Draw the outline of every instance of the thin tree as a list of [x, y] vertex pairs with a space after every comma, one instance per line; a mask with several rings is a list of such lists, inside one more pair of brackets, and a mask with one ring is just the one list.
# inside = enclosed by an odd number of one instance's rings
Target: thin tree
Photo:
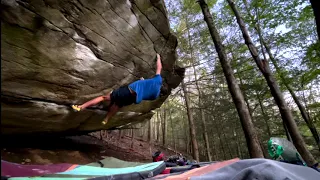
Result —
[[149, 143], [152, 143], [152, 122], [150, 119], [148, 122], [148, 139]]
[[280, 113], [285, 124], [290, 134], [294, 144], [301, 155], [310, 166], [315, 164], [316, 162], [314, 158], [310, 152], [309, 152], [303, 139], [294, 120], [290, 110], [287, 104], [284, 99], [281, 91], [278, 84], [272, 74], [267, 61], [265, 60], [261, 60], [259, 56], [257, 48], [254, 45], [251, 39], [243, 21], [233, 1], [231, 0], [227, 0], [227, 1], [236, 17], [237, 21], [239, 25], [246, 44], [255, 62], [265, 78], [272, 94], [279, 108]]
[[266, 125], [268, 135], [269, 139], [271, 137], [271, 133], [269, 124], [267, 118], [267, 114], [265, 112], [262, 102], [260, 95], [261, 94], [256, 91], [256, 94], [258, 101], [262, 114], [263, 117], [262, 117]]
[[318, 40], [320, 43], [320, 1], [318, 0], [310, 0], [311, 6], [312, 6], [315, 18], [316, 25], [317, 27]]
[[232, 97], [238, 113], [241, 123], [245, 135], [250, 157], [255, 158], [264, 158], [263, 154], [256, 131], [255, 130], [248, 108], [245, 103], [243, 95], [235, 78], [233, 71], [229, 62], [220, 37], [213, 21], [212, 15], [210, 14], [208, 6], [204, 0], [197, 0], [201, 8], [211, 36], [218, 54], [221, 65], [228, 84], [228, 87]]
[[[266, 51], [269, 56], [269, 58], [274, 66], [277, 73], [280, 77], [282, 82], [288, 90], [299, 110], [302, 117], [306, 123], [312, 134], [314, 138], [319, 149], [320, 151], [320, 141], [319, 134], [311, 118], [307, 112], [306, 109], [301, 102], [301, 101], [298, 97], [293, 90], [291, 86], [287, 81], [284, 75], [281, 71], [282, 71], [271, 51], [271, 49], [264, 39], [262, 35], [262, 31], [259, 22], [259, 13], [257, 9], [256, 11], [257, 17], [257, 21], [252, 21], [258, 23], [254, 24], [254, 28], [258, 34], [261, 46], [262, 53], [264, 57], [265, 60], [266, 58], [265, 53], [263, 47], [265, 47]], [[243, 0], [244, 4], [246, 8], [247, 12], [251, 19], [254, 19], [254, 16], [250, 13], [248, 5], [246, 0]]]
[[[189, 125], [186, 123], [188, 123], [187, 121], [183, 121], [184, 136], [186, 141], [185, 146], [186, 144], [185, 149], [186, 147], [186, 151], [189, 155], [190, 150], [189, 152], [190, 148], [189, 146], [190, 144], [190, 133], [188, 133], [188, 129]], [[185, 115], [185, 114], [183, 114], [183, 119], [188, 119], [188, 115], [186, 118]]]
[[185, 103], [187, 111], [187, 113], [189, 124], [190, 138], [191, 136], [192, 148], [193, 158], [197, 161], [199, 162], [199, 155], [198, 144], [196, 138], [196, 132], [195, 128], [194, 121], [190, 107], [189, 97], [187, 92], [186, 87], [183, 80], [182, 80], [181, 85], [183, 91]]
[[166, 108], [163, 108], [162, 111], [163, 111], [162, 122], [162, 132], [163, 136], [162, 143], [164, 147], [166, 144], [167, 125], [166, 126], [167, 120], [167, 115]]
[[[222, 137], [221, 128], [217, 126], [214, 127], [216, 127], [216, 131], [218, 134], [219, 141], [223, 154], [222, 152], [223, 156], [224, 160], [225, 160], [227, 159], [226, 154], [226, 150], [225, 150], [223, 141]], [[220, 118], [220, 117], [218, 118], [214, 118], [216, 122], [217, 121], [219, 122], [215, 124], [220, 124], [219, 120]]]
[[296, 105], [297, 105], [301, 115], [304, 120], [305, 121], [313, 136], [320, 151], [320, 140], [319, 135], [315, 126], [311, 118], [307, 112], [306, 109], [301, 102], [298, 97], [295, 93], [290, 85], [286, 80], [284, 76], [281, 72], [281, 70], [277, 63], [277, 61], [275, 60], [273, 55], [269, 47], [265, 42], [261, 36], [262, 41], [268, 53], [269, 57], [280, 77], [283, 83], [288, 90], [292, 97]]
[[233, 130], [234, 135], [236, 138], [237, 152], [237, 153], [240, 159], [241, 158], [243, 157], [240, 144], [240, 140], [239, 135], [237, 131], [238, 128], [236, 127], [236, 123], [233, 124], [235, 124], [234, 131]]
[[192, 64], [193, 72], [195, 80], [196, 87], [198, 94], [198, 104], [200, 107], [200, 117], [202, 125], [203, 132], [202, 134], [204, 139], [206, 151], [206, 154], [209, 161], [213, 161], [212, 160], [210, 152], [210, 148], [208, 136], [207, 132], [205, 114], [204, 109], [202, 101], [203, 97], [203, 95], [201, 91], [199, 86], [198, 79], [195, 66], [195, 59], [193, 49], [193, 45], [191, 39], [189, 24], [188, 19], [189, 18], [185, 17], [187, 32], [188, 30], [188, 44], [189, 46]]
[[160, 114], [161, 112], [158, 108], [157, 115], [157, 124], [156, 122], [157, 126], [157, 143], [161, 142], [160, 141], [160, 131], [161, 123], [161, 119]]
[[157, 120], [156, 122], [157, 116], [157, 110], [156, 113], [153, 119], [152, 118], [153, 123], [151, 124], [153, 124], [153, 128], [151, 129], [155, 130], [153, 132], [153, 137], [154, 141], [152, 142], [157, 142], [158, 137], [157, 134]]
[[177, 151], [175, 134], [173, 125], [172, 112], [170, 108], [169, 112], [169, 116], [170, 120], [171, 131], [173, 142], [174, 151]]
[[286, 136], [288, 141], [292, 142], [293, 141], [287, 127], [284, 121], [283, 121], [282, 125], [283, 124], [284, 131], [285, 129]]
[[130, 146], [132, 150], [134, 143], [134, 133], [133, 129], [130, 129], [131, 139], [131, 145]]

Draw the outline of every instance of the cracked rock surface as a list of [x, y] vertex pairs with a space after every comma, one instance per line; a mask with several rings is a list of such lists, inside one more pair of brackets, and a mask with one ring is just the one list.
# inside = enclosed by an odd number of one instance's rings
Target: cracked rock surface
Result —
[[[176, 53], [177, 39], [170, 31], [166, 9], [163, 0], [1, 0], [1, 7], [1, 92], [1, 128], [2, 134], [15, 134], [34, 133], [57, 134], [67, 133], [73, 134], [120, 127], [137, 122], [148, 120], [153, 116], [152, 110], [160, 106], [173, 88], [177, 87], [183, 78], [184, 70], [176, 66]], [[155, 58], [157, 52], [161, 55], [163, 64], [162, 74], [164, 85], [170, 91], [155, 101], [145, 101], [141, 104], [124, 107], [105, 127], [100, 124], [106, 114], [106, 104], [79, 112], [73, 112], [69, 105], [83, 103], [90, 99], [137, 80], [141, 77], [150, 78], [155, 74], [156, 63]]]

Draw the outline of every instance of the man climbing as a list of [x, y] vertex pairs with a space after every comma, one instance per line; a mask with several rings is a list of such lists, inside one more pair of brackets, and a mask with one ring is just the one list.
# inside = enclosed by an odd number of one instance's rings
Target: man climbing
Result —
[[132, 83], [127, 86], [121, 87], [111, 92], [104, 96], [100, 96], [85, 103], [81, 105], [72, 105], [72, 108], [77, 111], [80, 111], [86, 108], [97, 104], [103, 101], [110, 101], [109, 109], [105, 119], [102, 122], [103, 125], [107, 124], [108, 121], [121, 107], [130, 105], [134, 103], [139, 104], [143, 100], [155, 100], [160, 95], [160, 91], [162, 84], [162, 78], [160, 74], [162, 68], [161, 59], [159, 54], [157, 54], [157, 65], [156, 74], [153, 78], [149, 79], [145, 79], [141, 78], [141, 79]]

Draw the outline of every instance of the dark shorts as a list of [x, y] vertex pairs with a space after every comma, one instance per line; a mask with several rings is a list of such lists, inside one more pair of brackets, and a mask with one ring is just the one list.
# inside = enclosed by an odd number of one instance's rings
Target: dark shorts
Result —
[[115, 104], [119, 107], [127, 106], [132, 104], [136, 102], [136, 96], [130, 92], [129, 87], [127, 86], [123, 87], [121, 87], [117, 89], [112, 92], [110, 98], [111, 96], [111, 104], [109, 105]]

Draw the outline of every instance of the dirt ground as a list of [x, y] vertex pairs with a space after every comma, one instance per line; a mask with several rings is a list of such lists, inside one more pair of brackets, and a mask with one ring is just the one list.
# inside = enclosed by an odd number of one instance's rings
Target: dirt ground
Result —
[[110, 132], [107, 137], [101, 140], [99, 138], [87, 135], [81, 136], [61, 137], [63, 138], [54, 137], [48, 138], [36, 137], [19, 137], [3, 139], [2, 138], [1, 159], [11, 162], [23, 164], [48, 164], [63, 163], [82, 164], [86, 164], [100, 160], [105, 156], [109, 156], [128, 161], [141, 162], [152, 162], [152, 153], [159, 149], [168, 156], [176, 153], [156, 146], [151, 145], [147, 142], [135, 139], [133, 142], [133, 148], [130, 147], [132, 142], [130, 137], [124, 136], [120, 139], [118, 133], [114, 132]]

